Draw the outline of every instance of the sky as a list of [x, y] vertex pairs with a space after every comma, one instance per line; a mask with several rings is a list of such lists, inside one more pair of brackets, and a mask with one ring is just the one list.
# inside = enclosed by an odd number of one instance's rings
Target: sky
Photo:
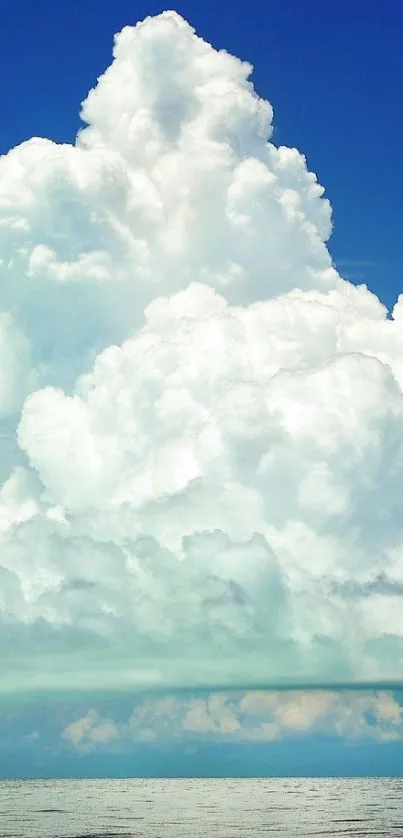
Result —
[[0, 546], [0, 648], [3, 664], [0, 686], [0, 776], [155, 774], [162, 760], [165, 774], [397, 774], [401, 765], [403, 675], [401, 493], [403, 477], [403, 302], [397, 302], [401, 286], [402, 216], [400, 7], [387, 3], [371, 11], [365, 3], [315, 3], [257, 4], [252, 17], [248, 4], [178, 4], [172, 15], [153, 4], [72, 2], [67, 8], [8, 1], [2, 15], [0, 90], [3, 117], [0, 132], [0, 302]]
[[27, 779], [58, 777], [162, 777], [369, 776], [401, 776], [403, 725], [403, 691], [391, 695], [384, 691], [319, 691], [207, 693], [203, 690], [185, 693], [167, 694], [145, 693], [141, 696], [85, 696], [73, 703], [70, 698], [31, 700], [29, 706], [10, 701], [3, 704], [0, 720], [0, 779], [15, 777]]

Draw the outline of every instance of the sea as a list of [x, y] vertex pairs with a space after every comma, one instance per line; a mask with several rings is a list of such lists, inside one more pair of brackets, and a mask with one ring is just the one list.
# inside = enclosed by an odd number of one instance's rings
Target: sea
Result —
[[297, 779], [193, 779], [0, 781], [0, 838], [111, 838], [116, 835], [137, 838], [239, 838], [286, 836], [290, 838], [305, 836], [403, 836], [403, 779]]

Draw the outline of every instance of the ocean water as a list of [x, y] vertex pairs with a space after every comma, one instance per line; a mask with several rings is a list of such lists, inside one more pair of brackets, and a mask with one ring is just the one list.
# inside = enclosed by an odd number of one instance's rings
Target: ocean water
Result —
[[131, 838], [223, 838], [283, 836], [290, 838], [305, 836], [403, 836], [403, 779], [350, 779], [172, 780], [33, 781], [14, 781], [0, 782], [0, 838], [111, 838], [116, 835]]

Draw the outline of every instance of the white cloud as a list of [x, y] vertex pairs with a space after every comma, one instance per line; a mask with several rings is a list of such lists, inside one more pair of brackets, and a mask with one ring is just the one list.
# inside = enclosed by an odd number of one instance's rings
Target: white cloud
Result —
[[97, 720], [98, 719], [98, 715], [95, 710], [90, 710], [85, 716], [69, 724], [62, 732], [62, 736], [76, 746], [90, 730]]
[[403, 710], [393, 695], [383, 691], [373, 693], [341, 691], [318, 691], [299, 691], [266, 693], [250, 692], [245, 694], [240, 701], [239, 707], [242, 717], [245, 734], [258, 738], [274, 739], [296, 734], [315, 733], [331, 733], [350, 738], [362, 737], [388, 740], [403, 737]]
[[[380, 301], [363, 286], [355, 288], [336, 274], [326, 244], [331, 231], [330, 205], [299, 151], [271, 145], [272, 106], [257, 97], [248, 79], [251, 67], [205, 44], [177, 14], [166, 13], [117, 35], [112, 64], [83, 104], [84, 127], [73, 147], [35, 138], [0, 158], [0, 349], [4, 362], [0, 377], [0, 605], [4, 630], [0, 634], [3, 677], [0, 689], [77, 688], [275, 683], [282, 678], [295, 682], [403, 678], [401, 489], [403, 484], [403, 376], [402, 299], [389, 320]], [[190, 708], [190, 724], [200, 724], [205, 710]]]
[[105, 718], [101, 718], [96, 710], [90, 709], [86, 715], [70, 723], [62, 732], [62, 738], [68, 741], [71, 745], [79, 750], [91, 750], [97, 746], [102, 746], [119, 738], [120, 735], [118, 727], [113, 720]]
[[374, 692], [315, 690], [291, 691], [251, 691], [243, 693], [214, 693], [204, 696], [186, 698], [180, 695], [163, 699], [144, 699], [138, 701], [129, 720], [102, 719], [95, 710], [90, 710], [86, 715], [70, 724], [62, 733], [62, 737], [79, 750], [106, 746], [118, 739], [125, 745], [130, 741], [141, 742], [184, 741], [203, 739], [212, 741], [261, 742], [299, 736], [331, 735], [349, 740], [362, 738], [389, 741], [403, 738], [403, 709], [394, 695], [383, 691]]
[[194, 699], [188, 704], [182, 722], [182, 726], [183, 730], [196, 733], [202, 733], [211, 732], [226, 735], [232, 734], [240, 729], [241, 725], [234, 710], [226, 704], [225, 696], [218, 695], [211, 695], [207, 701], [204, 699]]

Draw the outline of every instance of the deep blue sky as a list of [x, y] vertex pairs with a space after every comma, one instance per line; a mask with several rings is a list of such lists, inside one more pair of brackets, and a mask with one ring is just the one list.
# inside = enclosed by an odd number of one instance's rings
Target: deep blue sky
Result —
[[[177, 0], [173, 7], [188, 19], [205, 39], [255, 64], [254, 82], [258, 93], [271, 101], [275, 109], [275, 142], [296, 146], [306, 154], [310, 167], [317, 173], [333, 205], [335, 230], [330, 249], [343, 274], [355, 281], [366, 282], [390, 307], [402, 285], [403, 261], [403, 213], [401, 199], [403, 192], [402, 138], [403, 128], [403, 60], [402, 56], [403, 6], [396, 0], [373, 4], [365, 0], [318, 0], [274, 2], [267, 0], [203, 0], [199, 3]], [[59, 3], [52, 0], [3, 0], [0, 33], [0, 96], [1, 107], [0, 152], [36, 134], [60, 141], [72, 141], [79, 126], [79, 104], [98, 76], [110, 62], [113, 32], [171, 6], [147, 0], [71, 0]]]

